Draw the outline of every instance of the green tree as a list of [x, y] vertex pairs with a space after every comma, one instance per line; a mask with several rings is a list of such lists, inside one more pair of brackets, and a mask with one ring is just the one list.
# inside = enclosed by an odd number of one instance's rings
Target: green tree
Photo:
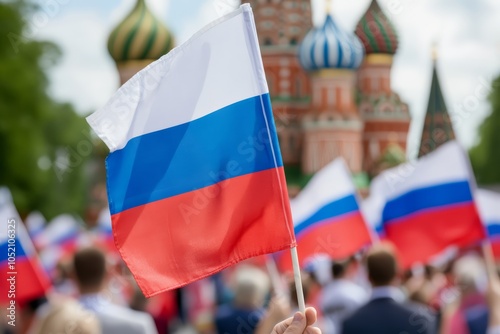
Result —
[[76, 113], [71, 105], [55, 101], [48, 93], [48, 80], [46, 70], [55, 64], [60, 54], [59, 50], [54, 44], [26, 38], [29, 23], [25, 19], [37, 9], [23, 0], [13, 2], [0, 2], [0, 186], [7, 186], [11, 191], [16, 205], [22, 216], [33, 210], [39, 210], [49, 219], [63, 212], [82, 214], [84, 209], [86, 197], [86, 183], [85, 167], [92, 148], [88, 127], [83, 118]]
[[492, 90], [489, 97], [492, 109], [491, 113], [483, 122], [479, 129], [479, 133], [480, 139], [477, 145], [470, 149], [470, 155], [471, 161], [478, 184], [500, 184], [500, 97], [500, 77], [492, 82]]

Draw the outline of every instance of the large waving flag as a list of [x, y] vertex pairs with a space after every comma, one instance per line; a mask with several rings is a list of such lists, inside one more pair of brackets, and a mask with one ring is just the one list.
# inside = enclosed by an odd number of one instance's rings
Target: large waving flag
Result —
[[107, 160], [107, 189], [115, 242], [121, 254], [146, 296], [178, 287], [211, 274], [244, 259], [293, 247], [295, 243], [282, 162], [251, 9], [248, 3], [203, 29], [188, 41], [137, 74], [119, 89], [105, 107], [88, 117], [88, 122], [111, 150]]
[[0, 285], [0, 304], [9, 304], [10, 307], [13, 301], [16, 307], [32, 299], [43, 296], [50, 286], [50, 282], [38, 259], [37, 255], [31, 240], [12, 202], [10, 192], [5, 188], [0, 188], [0, 269], [1, 273], [0, 278], [2, 283]]
[[406, 163], [382, 173], [378, 178], [376, 185], [377, 189], [374, 193], [381, 193], [386, 200], [382, 210], [380, 219], [385, 237], [394, 243], [399, 250], [403, 266], [408, 267], [418, 262], [425, 263], [451, 246], [464, 247], [481, 241], [486, 235], [473, 200], [471, 185], [474, 181], [467, 156], [457, 142], [453, 141], [443, 145], [435, 151], [421, 158], [415, 163]]
[[477, 189], [475, 193], [475, 199], [480, 216], [486, 228], [488, 236], [490, 240], [495, 258], [500, 258], [500, 193], [482, 189]]
[[[352, 178], [343, 159], [338, 158], [316, 173], [303, 190], [299, 193], [297, 197], [291, 200], [291, 206], [295, 233], [298, 245], [299, 262], [302, 266], [308, 258], [325, 254], [335, 259], [343, 259], [352, 255], [371, 242], [371, 235], [358, 206], [356, 191]], [[291, 258], [285, 254], [280, 259], [280, 266], [282, 270], [292, 269]]]

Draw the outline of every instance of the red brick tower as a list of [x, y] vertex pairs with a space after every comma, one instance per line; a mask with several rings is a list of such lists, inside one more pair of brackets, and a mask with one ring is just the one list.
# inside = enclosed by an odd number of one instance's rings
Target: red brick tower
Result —
[[284, 162], [287, 166], [300, 164], [302, 142], [302, 138], [299, 119], [308, 110], [310, 91], [310, 80], [306, 73], [301, 67], [297, 58], [298, 45], [312, 26], [310, 0], [250, 0], [245, 2], [249, 2], [253, 8], [265, 71], [272, 101], [281, 150]]
[[391, 90], [391, 71], [393, 56], [398, 48], [398, 38], [394, 27], [382, 11], [376, 0], [372, 0], [371, 4], [357, 25], [355, 33], [361, 40], [366, 50], [366, 57], [358, 72], [358, 85], [360, 93], [359, 106], [359, 111], [364, 122], [363, 139], [363, 169], [373, 175], [374, 165], [380, 156], [385, 152], [389, 145], [399, 145], [405, 152], [410, 121], [410, 117], [407, 104], [400, 100], [399, 95]]

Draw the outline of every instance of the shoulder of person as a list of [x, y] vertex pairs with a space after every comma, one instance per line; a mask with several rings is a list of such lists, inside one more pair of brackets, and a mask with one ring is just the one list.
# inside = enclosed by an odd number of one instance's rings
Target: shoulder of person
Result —
[[436, 316], [436, 312], [426, 305], [425, 305], [411, 301], [407, 301], [401, 304], [401, 305], [407, 309], [409, 311], [418, 315], [430, 318], [435, 318]]
[[140, 333], [155, 334], [157, 333], [155, 325], [153, 319], [151, 315], [145, 312], [133, 310], [128, 308], [117, 305], [111, 305], [103, 310], [98, 315], [101, 320], [105, 323], [111, 324], [115, 323], [120, 323], [124, 325], [130, 328], [123, 333], [120, 334], [129, 333]]
[[408, 302], [401, 304], [409, 313], [408, 321], [410, 325], [417, 328], [418, 333], [422, 333], [424, 334], [431, 333], [435, 333], [436, 329], [436, 313], [430, 308], [428, 306], [413, 302]]

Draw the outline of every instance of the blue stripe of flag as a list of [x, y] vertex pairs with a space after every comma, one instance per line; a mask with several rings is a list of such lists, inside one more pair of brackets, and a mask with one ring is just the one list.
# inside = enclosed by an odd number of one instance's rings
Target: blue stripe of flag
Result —
[[398, 197], [387, 202], [383, 212], [383, 219], [384, 223], [390, 222], [423, 210], [442, 207], [469, 202], [473, 200], [468, 181], [456, 182], [431, 186], [414, 190], [406, 193]]
[[[276, 156], [278, 168], [283, 165], [276, 135], [269, 95], [265, 94], [247, 99], [230, 105], [194, 121], [144, 135], [131, 139], [123, 149], [112, 152], [106, 160], [108, 180], [108, 192], [111, 213], [115, 214], [128, 209], [173, 196], [203, 188], [217, 183], [225, 179], [274, 168], [275, 164], [271, 148], [272, 143]], [[269, 136], [263, 112], [265, 113], [271, 132], [271, 144], [269, 140]], [[187, 112], [180, 110], [174, 112]]]
[[26, 254], [18, 239], [15, 239], [14, 247], [15, 247], [13, 250], [11, 246], [9, 249], [9, 245], [13, 246], [10, 244], [8, 244], [8, 240], [6, 240], [0, 244], [0, 263], [8, 261], [9, 253], [15, 253], [16, 262], [19, 258], [26, 257]]
[[500, 236], [500, 222], [495, 222], [493, 223], [488, 223], [487, 226], [487, 231], [489, 236]]
[[331, 219], [350, 213], [354, 212], [359, 210], [357, 202], [355, 196], [352, 194], [334, 201], [327, 204], [322, 207], [311, 216], [302, 222], [298, 223], [294, 228], [296, 236], [302, 232], [315, 224], [325, 220]]

